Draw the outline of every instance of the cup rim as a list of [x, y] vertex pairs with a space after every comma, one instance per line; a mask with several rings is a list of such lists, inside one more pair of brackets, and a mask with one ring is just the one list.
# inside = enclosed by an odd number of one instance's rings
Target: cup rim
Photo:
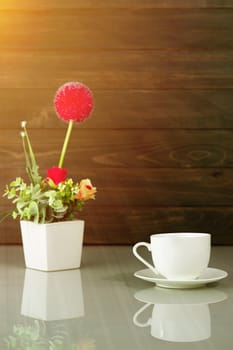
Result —
[[209, 237], [212, 235], [210, 233], [202, 232], [164, 232], [166, 233], [161, 233], [153, 234], [152, 233], [151, 238], [159, 238], [157, 237], [164, 238], [168, 237], [185, 238], [187, 237], [192, 238]]

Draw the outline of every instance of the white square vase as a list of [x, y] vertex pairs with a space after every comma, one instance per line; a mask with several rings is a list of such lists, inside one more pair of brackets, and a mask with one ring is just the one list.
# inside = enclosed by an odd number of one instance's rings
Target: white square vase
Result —
[[26, 267], [38, 270], [47, 271], [55, 271], [79, 268], [81, 263], [82, 249], [83, 244], [84, 224], [84, 220], [76, 220], [72, 221], [65, 221], [53, 223], [42, 224], [38, 224], [28, 221], [20, 221], [25, 263]]

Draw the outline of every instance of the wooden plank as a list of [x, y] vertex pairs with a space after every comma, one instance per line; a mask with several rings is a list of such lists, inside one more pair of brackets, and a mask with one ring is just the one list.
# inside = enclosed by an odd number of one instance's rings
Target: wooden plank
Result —
[[1, 222], [0, 225], [0, 244], [7, 244], [5, 245], [12, 244], [22, 244], [21, 234], [20, 231], [19, 222], [10, 218], [8, 218], [4, 220], [6, 221]]
[[38, 3], [38, 0], [23, 0], [19, 1], [13, 0], [3, 0], [0, 4], [0, 9], [26, 9], [30, 8], [35, 9], [68, 8], [126, 8], [130, 7], [143, 8], [233, 8], [232, 0], [166, 0], [107, 0], [109, 1], [103, 0], [71, 0], [67, 1], [59, 0], [40, 0]]
[[[198, 130], [184, 129], [168, 130], [148, 129], [145, 131], [137, 129], [135, 130], [125, 129], [121, 130], [107, 129], [89, 130], [76, 127], [73, 131], [66, 157], [64, 162], [68, 168], [72, 167], [74, 160], [83, 167], [104, 168], [118, 167], [135, 169], [142, 168], [186, 168], [233, 167], [233, 130], [220, 130], [216, 129]], [[65, 134], [65, 129], [34, 129], [29, 131], [30, 136], [33, 147], [36, 154], [38, 163], [45, 169], [54, 165], [58, 162]], [[0, 135], [0, 156], [1, 158], [0, 169], [9, 168], [13, 169], [20, 167], [24, 164], [24, 157], [19, 130], [8, 130]], [[44, 143], [40, 142], [43, 137]]]
[[150, 234], [162, 232], [210, 232], [212, 235], [212, 244], [233, 244], [232, 230], [233, 218], [232, 220], [233, 208], [225, 207], [206, 207], [202, 208], [186, 207], [168, 207], [164, 208], [158, 207], [141, 207], [123, 208], [120, 207], [116, 208], [108, 208], [107, 210], [100, 208], [93, 213], [89, 209], [87, 212], [83, 212], [82, 217], [85, 221], [86, 225], [85, 243], [90, 244], [102, 244], [106, 243], [113, 244], [133, 244], [139, 241], [149, 241]]
[[104, 50], [155, 49], [224, 49], [233, 49], [233, 13], [229, 9], [206, 11], [195, 9], [190, 10], [147, 9], [133, 10], [125, 9], [106, 9], [98, 10], [94, 9], [84, 10], [76, 9], [64, 10], [24, 11], [0, 10], [0, 48], [6, 50], [10, 49], [27, 50], [59, 50], [63, 51], [70, 50]]
[[[134, 129], [169, 128], [202, 128], [233, 128], [233, 106], [232, 102], [233, 98], [233, 89], [205, 90], [197, 89], [191, 90], [102, 90], [93, 90], [95, 101], [95, 108], [91, 118], [79, 126], [81, 128], [105, 128], [109, 129], [113, 128]], [[31, 89], [0, 89], [0, 100], [1, 110], [0, 129], [18, 128], [21, 120], [27, 120], [31, 128], [64, 128], [64, 123], [56, 118], [53, 105], [53, 100], [57, 88]]]
[[[153, 206], [197, 206], [201, 207], [208, 206], [232, 206], [233, 196], [233, 169], [221, 169], [217, 168], [205, 169], [198, 168], [194, 169], [175, 169], [123, 168], [81, 168], [77, 165], [69, 169], [69, 176], [76, 180], [89, 177], [98, 190], [97, 200], [88, 203], [88, 207], [93, 208], [109, 206], [116, 207], [122, 206], [126, 207], [145, 206], [149, 208]], [[8, 183], [17, 176], [23, 175], [24, 169], [12, 169], [6, 168], [1, 170], [0, 177], [0, 181], [2, 192], [4, 188], [4, 184]], [[0, 198], [0, 205], [10, 206], [9, 201], [4, 198]]]
[[[85, 220], [85, 227], [84, 244], [133, 244], [139, 241], [149, 241], [150, 234], [162, 232], [210, 232], [212, 236], [212, 244], [233, 244], [232, 228], [233, 220], [233, 207], [205, 207], [201, 208], [191, 207], [132, 207], [132, 208], [120, 206], [116, 208], [108, 207], [101, 208], [100, 206], [94, 210], [85, 210], [80, 214], [80, 218]], [[21, 239], [18, 220], [14, 220], [10, 218], [1, 223], [0, 228], [0, 244], [21, 244]]]
[[[15, 1], [9, 0], [0, 3], [0, 100], [2, 116], [0, 123], [0, 155], [1, 159], [0, 186], [3, 192], [4, 185], [18, 175], [25, 175], [24, 160], [19, 136], [18, 124], [21, 119], [28, 119], [32, 126], [32, 139], [44, 177], [45, 169], [57, 162], [65, 131], [65, 124], [55, 119], [52, 103], [55, 91], [62, 83], [72, 80], [82, 81], [92, 89], [96, 97], [96, 108], [92, 118], [76, 128], [73, 133], [65, 164], [74, 180], [89, 177], [98, 188], [97, 200], [88, 203], [82, 215], [86, 222], [85, 244], [131, 244], [140, 240], [148, 240], [151, 233], [161, 231], [212, 231], [214, 244], [232, 244], [232, 146], [232, 93], [233, 89], [232, 50], [233, 42], [232, 1], [173, 0], [110, 0], [106, 2], [99, 0], [40, 1], [30, 0]], [[0, 243], [21, 243], [18, 223], [7, 219], [0, 227]], [[0, 204], [2, 209], [9, 208], [10, 202], [1, 197]]]
[[89, 52], [34, 52], [4, 51], [0, 58], [0, 88], [56, 88], [65, 82], [77, 80], [82, 82], [89, 86], [93, 91], [97, 89], [166, 89], [181, 89], [208, 88], [210, 89], [233, 88], [232, 51], [224, 51], [219, 52], [215, 51], [207, 52], [192, 52], [191, 55], [189, 51], [175, 52], [171, 55], [170, 51], [157, 52], [129, 51], [125, 52], [119, 51], [117, 56], [115, 52], [99, 52], [94, 55]]

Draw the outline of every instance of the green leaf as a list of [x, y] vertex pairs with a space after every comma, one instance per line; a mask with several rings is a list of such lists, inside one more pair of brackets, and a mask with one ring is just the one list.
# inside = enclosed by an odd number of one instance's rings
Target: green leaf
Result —
[[30, 217], [34, 216], [34, 222], [38, 223], [39, 221], [39, 213], [38, 204], [34, 201], [32, 201], [31, 203], [30, 201], [29, 208]]
[[13, 219], [16, 219], [18, 217], [18, 213], [15, 211], [13, 211], [12, 214]]

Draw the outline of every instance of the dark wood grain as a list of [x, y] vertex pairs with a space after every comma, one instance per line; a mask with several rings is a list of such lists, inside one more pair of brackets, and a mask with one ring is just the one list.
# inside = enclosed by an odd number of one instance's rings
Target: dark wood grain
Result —
[[[67, 168], [73, 167], [74, 159], [78, 168], [83, 167], [109, 168], [113, 167], [137, 169], [142, 168], [194, 168], [223, 167], [233, 168], [233, 129], [225, 130], [209, 129], [205, 130], [193, 129], [160, 130], [156, 129], [146, 129], [145, 131], [136, 129], [124, 129], [120, 130], [116, 129], [91, 129], [87, 130], [77, 126], [73, 131], [65, 161]], [[37, 160], [42, 169], [49, 167], [58, 163], [59, 158], [66, 130], [64, 129], [31, 129], [29, 133], [34, 150], [36, 154]], [[0, 166], [0, 170], [6, 167], [14, 169], [24, 165], [24, 157], [19, 130], [8, 130], [0, 135], [0, 142], [2, 145], [0, 152], [1, 161]], [[42, 144], [41, 137], [44, 139]]]
[[51, 52], [47, 51], [41, 52], [39, 56], [37, 51], [33, 52], [15, 51], [5, 51], [0, 57], [0, 62], [1, 68], [4, 73], [1, 78], [0, 84], [0, 88], [51, 88], [55, 89], [63, 83], [70, 81], [77, 80], [85, 83], [92, 89], [145, 89], [174, 89], [232, 88], [233, 84], [232, 51], [191, 52], [187, 51], [177, 52], [172, 53], [168, 51], [156, 52], [155, 51], [119, 51], [117, 56], [115, 52], [110, 51], [95, 53], [94, 55], [89, 52]]
[[[102, 244], [106, 242], [112, 242], [112, 244], [132, 244], [141, 241], [145, 241], [150, 242], [149, 238], [151, 234], [162, 232], [207, 232], [211, 233], [211, 238], [212, 244], [233, 244], [233, 235], [231, 234], [233, 229], [233, 208], [225, 207], [204, 207], [201, 209], [194, 207], [152, 207], [149, 212], [146, 207], [118, 208], [98, 209], [92, 214], [88, 211], [82, 214], [82, 218], [86, 220], [86, 225], [85, 242], [88, 244], [92, 243], [97, 244]], [[90, 214], [92, 220], [89, 220]], [[113, 216], [115, 219], [113, 223]]]
[[[139, 168], [112, 168], [108, 167], [104, 169], [80, 167], [80, 170], [77, 165], [70, 169], [70, 175], [74, 179], [90, 178], [98, 191], [98, 200], [87, 204], [92, 208], [114, 206], [116, 210], [122, 206], [130, 208], [136, 206], [146, 206], [149, 211], [151, 206], [199, 206], [200, 208], [206, 206], [231, 206], [233, 199], [233, 169], [225, 169], [219, 170], [219, 168], [205, 169], [200, 168], [194, 169], [169, 169], [163, 168], [159, 169]], [[24, 169], [10, 169], [6, 168], [1, 170], [0, 179], [0, 183], [7, 183], [14, 179], [18, 175], [24, 175]], [[10, 205], [8, 199], [0, 198], [0, 204]]]
[[0, 10], [0, 49], [34, 50], [38, 51], [55, 50], [63, 52], [69, 50], [111, 50], [162, 49], [228, 49], [233, 49], [233, 12], [228, 9], [220, 11], [214, 10], [204, 11], [200, 9], [175, 9], [171, 10], [165, 9], [148, 9], [144, 8], [135, 10], [128, 8], [118, 9], [94, 9], [82, 10], [78, 9], [30, 10], [25, 11]]
[[[224, 129], [233, 128], [233, 89], [213, 89], [209, 90], [197, 89], [179, 90], [175, 89], [169, 90], [165, 89], [151, 90], [130, 89], [114, 90], [109, 89], [103, 90], [94, 89], [95, 104], [95, 108], [91, 118], [79, 126], [79, 128], [92, 129], [110, 129], [114, 128], [133, 129], [141, 129], [166, 128], [178, 129], [182, 128], [191, 129], [210, 129], [208, 128]], [[20, 121], [27, 120], [30, 128], [49, 128], [53, 129], [65, 127], [64, 123], [57, 118], [55, 114], [53, 103], [56, 88], [49, 89], [45, 88], [37, 89], [17, 88], [6, 89], [2, 88], [0, 91], [0, 104], [1, 108], [0, 129], [15, 129], [20, 127]]]
[[[43, 176], [46, 176], [46, 168], [57, 164], [65, 133], [66, 125], [55, 116], [53, 105], [54, 94], [60, 85], [69, 81], [80, 81], [89, 86], [95, 96], [95, 109], [91, 118], [74, 128], [64, 165], [73, 179], [90, 178], [98, 191], [96, 201], [88, 203], [82, 214], [86, 224], [85, 244], [131, 244], [140, 240], [149, 240], [150, 233], [173, 231], [212, 231], [214, 244], [233, 244], [232, 234], [233, 172], [233, 60], [233, 2], [229, 0], [111, 0], [107, 1], [99, 0], [41, 0], [9, 0], [0, 2], [0, 104], [1, 108], [0, 129], [0, 189], [17, 176], [25, 176], [25, 167], [19, 133], [21, 120], [28, 120], [31, 138]], [[16, 244], [21, 242], [18, 222], [7, 219], [0, 227], [0, 244]], [[0, 209], [9, 209], [10, 202], [0, 197]]]
[[40, 0], [39, 2], [36, 0], [23, 0], [19, 1], [13, 0], [8, 0], [0, 3], [0, 9], [38, 9], [46, 9], [61, 8], [61, 9], [72, 8], [130, 8], [171, 8], [233, 8], [232, 0], [126, 0], [128, 1], [122, 0], [84, 0], [71, 0], [67, 1], [59, 0]]
[[[227, 207], [202, 207], [201, 209], [196, 207], [151, 207], [149, 211], [147, 207], [126, 207], [122, 206], [117, 208], [108, 206], [102, 207], [98, 206], [94, 210], [86, 208], [79, 217], [85, 220], [85, 227], [84, 244], [128, 244], [132, 245], [139, 241], [149, 241], [151, 234], [162, 232], [207, 232], [211, 233], [212, 239], [212, 244], [233, 244], [233, 235], [231, 234], [233, 229], [233, 208]], [[0, 242], [4, 242], [10, 244], [21, 244], [21, 237], [18, 220], [13, 220], [9, 218], [1, 224], [0, 237]]]

